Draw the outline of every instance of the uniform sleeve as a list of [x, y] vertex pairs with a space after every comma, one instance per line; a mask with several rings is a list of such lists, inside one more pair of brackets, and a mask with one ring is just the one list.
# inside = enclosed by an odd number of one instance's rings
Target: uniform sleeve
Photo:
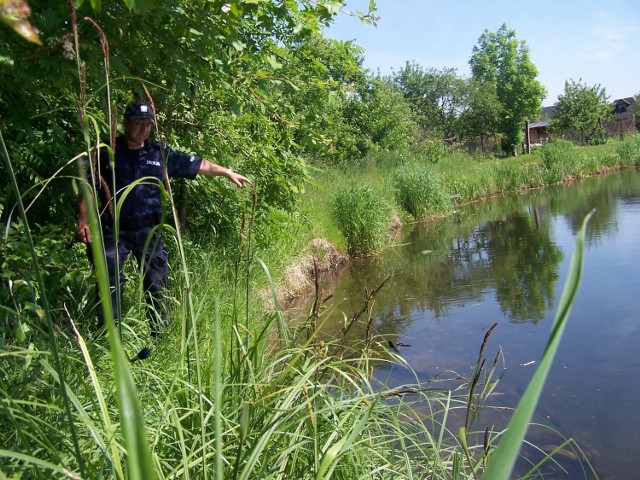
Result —
[[171, 177], [177, 177], [181, 178], [194, 179], [198, 173], [203, 159], [201, 156], [187, 154], [182, 152], [175, 151], [165, 146], [165, 150], [167, 155], [167, 174]]

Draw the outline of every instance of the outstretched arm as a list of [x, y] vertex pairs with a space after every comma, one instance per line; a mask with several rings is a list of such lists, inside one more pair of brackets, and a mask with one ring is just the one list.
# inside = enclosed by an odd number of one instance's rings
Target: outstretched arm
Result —
[[243, 187], [245, 183], [251, 184], [252, 183], [250, 179], [233, 171], [229, 168], [223, 167], [205, 159], [203, 159], [198, 173], [205, 176], [224, 176], [239, 187]]

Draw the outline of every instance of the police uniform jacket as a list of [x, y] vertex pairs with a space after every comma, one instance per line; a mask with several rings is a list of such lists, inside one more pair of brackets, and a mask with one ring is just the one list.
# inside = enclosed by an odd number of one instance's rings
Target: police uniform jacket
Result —
[[[126, 195], [120, 212], [120, 228], [138, 228], [159, 225], [162, 211], [162, 202], [160, 186], [163, 182], [165, 161], [167, 176], [191, 179], [195, 178], [200, 168], [202, 157], [183, 153], [171, 149], [165, 144], [154, 141], [146, 140], [143, 148], [132, 150], [128, 148], [125, 136], [121, 135], [116, 139], [115, 158], [115, 199], [117, 204], [122, 195]], [[99, 174], [104, 182], [100, 181], [96, 182], [102, 205], [106, 207], [109, 197], [114, 198], [112, 173], [107, 148], [102, 148], [99, 157]], [[103, 226], [112, 224], [112, 218], [104, 218], [108, 209], [102, 207]], [[135, 185], [130, 192], [125, 192], [128, 186], [141, 178], [146, 178]]]

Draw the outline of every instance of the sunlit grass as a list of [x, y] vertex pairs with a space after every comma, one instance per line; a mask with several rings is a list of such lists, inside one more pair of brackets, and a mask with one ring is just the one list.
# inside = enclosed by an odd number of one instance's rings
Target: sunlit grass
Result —
[[333, 209], [335, 220], [346, 241], [347, 249], [350, 254], [355, 256], [375, 253], [383, 247], [387, 239], [390, 220], [391, 208], [387, 200], [383, 196], [382, 191], [365, 184], [360, 184], [344, 187], [336, 192], [333, 202]]
[[451, 196], [442, 189], [438, 178], [432, 168], [424, 166], [412, 166], [401, 168], [396, 171], [393, 178], [393, 185], [396, 202], [415, 219], [419, 220], [435, 214], [442, 214], [450, 211], [452, 205]]

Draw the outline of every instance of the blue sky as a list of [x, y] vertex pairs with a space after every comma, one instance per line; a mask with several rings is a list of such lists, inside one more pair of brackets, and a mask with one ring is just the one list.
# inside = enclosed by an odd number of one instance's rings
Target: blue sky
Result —
[[[341, 13], [333, 24], [325, 33], [325, 37], [353, 41], [365, 49], [365, 67], [375, 73], [388, 74], [401, 68], [408, 61], [413, 61], [425, 68], [455, 68], [464, 78], [470, 75], [468, 63], [473, 47], [484, 30], [497, 31], [504, 22], [516, 32], [517, 39], [526, 41], [530, 51], [530, 56], [539, 73], [538, 80], [547, 88], [547, 96], [542, 105], [552, 105], [563, 92], [565, 81], [572, 79], [592, 86], [598, 84], [605, 89], [611, 100], [640, 94], [640, 0], [540, 0], [529, 2], [513, 0], [376, 0], [377, 14], [380, 18], [377, 27], [364, 25], [355, 17]], [[347, 0], [346, 10], [363, 11], [368, 10], [369, 0]]]

